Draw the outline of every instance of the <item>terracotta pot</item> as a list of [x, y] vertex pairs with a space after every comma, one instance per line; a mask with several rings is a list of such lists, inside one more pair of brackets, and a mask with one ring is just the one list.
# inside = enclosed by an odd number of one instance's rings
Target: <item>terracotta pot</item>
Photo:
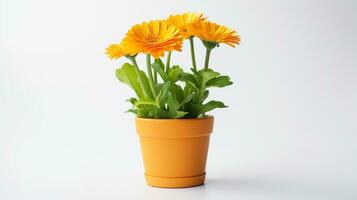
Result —
[[145, 175], [147, 184], [154, 187], [175, 188], [190, 187], [200, 185], [204, 183], [206, 174], [205, 169], [210, 136], [213, 129], [214, 118], [211, 115], [206, 118], [188, 119], [152, 119], [136, 118], [136, 128], [140, 138], [142, 152], [145, 170]]

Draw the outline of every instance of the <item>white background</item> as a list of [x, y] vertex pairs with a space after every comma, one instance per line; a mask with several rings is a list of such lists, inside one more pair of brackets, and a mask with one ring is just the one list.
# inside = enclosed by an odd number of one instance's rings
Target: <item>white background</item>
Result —
[[[357, 86], [357, 38], [357, 1], [307, 0], [294, 1], [262, 0], [239, 1], [235, 0], [198, 0], [194, 1], [172, 0], [129, 1], [111, 0], [0, 0], [0, 200], [19, 200], [138, 199], [314, 199], [357, 199], [357, 149], [356, 144]], [[145, 185], [139, 143], [134, 127], [134, 115], [122, 113], [131, 106], [123, 101], [134, 94], [127, 87], [116, 80], [113, 72], [124, 60], [110, 61], [104, 54], [104, 49], [111, 43], [120, 41], [131, 25], [150, 19], [163, 18], [172, 13], [181, 13], [189, 11], [200, 11], [208, 15], [210, 20], [236, 28], [242, 37], [242, 44], [236, 49], [223, 46], [213, 51], [211, 66], [224, 74], [229, 74], [235, 83], [230, 87], [214, 91], [211, 99], [223, 100], [230, 108], [211, 112], [216, 117], [215, 128], [211, 141], [207, 169], [207, 181], [204, 186], [188, 189], [173, 190], [152, 188]], [[183, 54], [173, 53], [173, 62], [188, 68], [190, 64], [188, 46], [186, 42]], [[197, 55], [200, 66], [203, 60], [203, 47], [196, 39]]]

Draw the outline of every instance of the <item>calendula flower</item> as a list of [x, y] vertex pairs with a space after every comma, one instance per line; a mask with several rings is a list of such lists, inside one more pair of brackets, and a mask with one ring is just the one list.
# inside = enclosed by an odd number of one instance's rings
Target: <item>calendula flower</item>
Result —
[[109, 46], [106, 50], [106, 54], [112, 59], [116, 59], [126, 55], [126, 54], [123, 49], [121, 45], [119, 44], [113, 44]]
[[207, 48], [212, 48], [216, 46], [220, 43], [223, 43], [228, 45], [234, 47], [240, 42], [240, 38], [236, 31], [233, 30], [229, 28], [212, 22], [206, 21], [200, 21], [202, 22], [194, 23], [188, 26], [188, 31], [192, 33], [192, 35], [199, 37]]
[[168, 22], [178, 28], [181, 32], [185, 39], [193, 35], [187, 30], [187, 29], [189, 25], [202, 21], [206, 19], [202, 13], [183, 13], [185, 14], [171, 15], [169, 16], [167, 20]]
[[130, 55], [134, 55], [140, 53], [144, 53], [151, 54], [154, 58], [158, 58], [165, 55], [164, 54], [165, 51], [172, 51], [174, 50], [181, 51], [183, 39], [182, 35], [180, 35], [179, 30], [174, 26], [169, 24], [165, 21], [161, 20], [155, 20], [157, 21], [144, 22], [141, 24], [134, 25], [128, 32], [123, 40], [121, 45], [124, 52], [128, 53]]

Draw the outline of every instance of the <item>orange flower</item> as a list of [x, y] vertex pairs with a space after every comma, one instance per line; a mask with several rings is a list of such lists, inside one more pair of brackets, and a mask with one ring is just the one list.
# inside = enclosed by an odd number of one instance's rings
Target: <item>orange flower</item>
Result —
[[223, 43], [228, 45], [234, 47], [239, 44], [240, 40], [240, 38], [236, 31], [233, 30], [227, 27], [214, 23], [207, 21], [201, 21], [197, 23], [194, 23], [188, 26], [188, 32], [192, 33], [192, 35], [199, 37], [204, 43], [207, 46], [208, 43], [211, 47], [214, 47], [218, 45], [218, 43]]
[[162, 20], [155, 20], [157, 21], [144, 22], [141, 24], [134, 25], [128, 32], [123, 40], [121, 44], [123, 51], [131, 55], [135, 55], [139, 53], [144, 53], [151, 54], [155, 58], [163, 56], [165, 51], [172, 51], [174, 50], [181, 51], [183, 41], [183, 37], [179, 34], [179, 30], [175, 27]]
[[110, 45], [106, 50], [106, 54], [111, 58], [109, 59], [116, 59], [126, 55], [126, 54], [123, 50], [120, 44], [114, 44]]
[[184, 37], [186, 39], [191, 36], [192, 36], [191, 34], [187, 29], [189, 25], [202, 21], [203, 21], [207, 18], [201, 13], [183, 13], [185, 14], [171, 15], [169, 16], [167, 20], [169, 24], [171, 24], [178, 28], [181, 32], [181, 33]]

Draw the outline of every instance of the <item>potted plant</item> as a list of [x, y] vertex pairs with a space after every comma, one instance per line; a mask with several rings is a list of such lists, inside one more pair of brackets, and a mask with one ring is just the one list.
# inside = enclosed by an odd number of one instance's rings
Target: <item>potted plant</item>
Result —
[[[205, 179], [205, 168], [210, 135], [213, 128], [213, 117], [206, 113], [214, 109], [227, 107], [223, 102], [213, 100], [206, 102], [211, 87], [224, 87], [232, 84], [228, 76], [220, 74], [209, 66], [210, 52], [222, 43], [234, 47], [240, 42], [240, 38], [236, 31], [209, 21], [202, 13], [185, 13], [185, 14], [173, 15], [164, 20], [156, 20], [134, 25], [127, 33], [120, 43], [110, 45], [106, 50], [107, 55], [112, 59], [126, 57], [129, 61], [116, 70], [116, 77], [122, 82], [132, 88], [136, 96], [128, 99], [133, 107], [127, 111], [136, 114], [136, 128], [140, 138], [143, 159], [147, 184], [157, 187], [172, 188], [190, 187], [203, 184]], [[185, 40], [189, 41], [191, 53], [192, 66], [191, 70], [185, 70], [179, 66], [171, 64], [171, 55], [176, 51], [180, 51]], [[199, 38], [206, 49], [204, 67], [197, 67], [194, 48], [194, 38]], [[138, 66], [136, 59], [137, 54], [146, 54], [146, 70]], [[166, 57], [165, 63], [161, 58]]]

